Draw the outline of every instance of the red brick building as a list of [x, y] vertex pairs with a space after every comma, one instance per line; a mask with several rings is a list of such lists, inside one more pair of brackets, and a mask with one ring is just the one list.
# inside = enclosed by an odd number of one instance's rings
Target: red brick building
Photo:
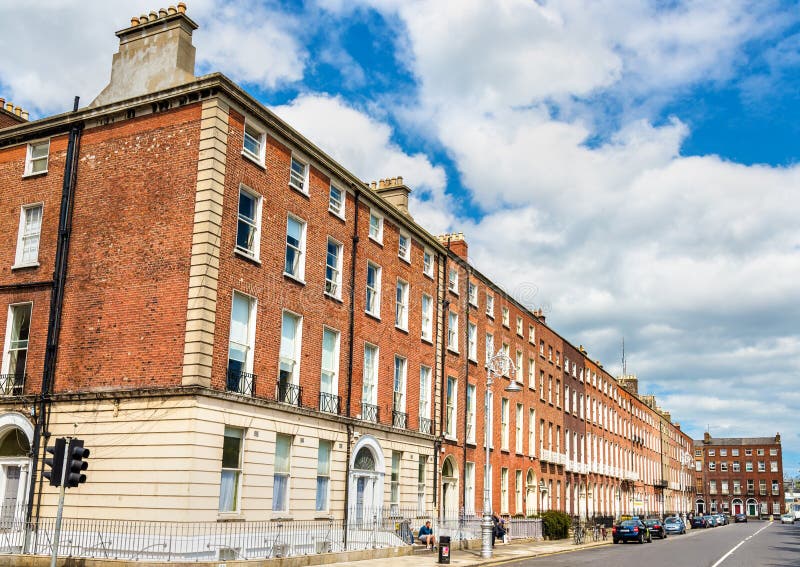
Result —
[[770, 437], [742, 438], [714, 438], [707, 432], [703, 440], [694, 442], [696, 500], [695, 513], [714, 513], [745, 514], [751, 517], [763, 517], [783, 514], [784, 500], [782, 458], [780, 434]]
[[[83, 505], [68, 512], [85, 517], [190, 521], [364, 517], [379, 509], [435, 510], [440, 516], [480, 514], [486, 487], [494, 512], [528, 516], [551, 508], [582, 516], [688, 511], [691, 507], [690, 440], [651, 399], [639, 396], [633, 380], [619, 381], [547, 325], [543, 312], [521, 304], [471, 264], [463, 235], [432, 236], [408, 214], [408, 187], [399, 176], [365, 184], [223, 75], [194, 76], [193, 22], [182, 10], [165, 10], [123, 28], [108, 87], [85, 108], [28, 123], [22, 113], [0, 111], [0, 186], [4, 187], [0, 250], [0, 328], [4, 343], [0, 407], [0, 439], [8, 443], [0, 484], [8, 509], [24, 503], [31, 515], [52, 514], [57, 492], [41, 482], [41, 458], [47, 437], [80, 436], [92, 451], [90, 482], [76, 489]], [[514, 365], [503, 376], [487, 375], [487, 362], [500, 350]], [[489, 475], [485, 476], [484, 422], [487, 378], [492, 378], [489, 401]], [[522, 391], [506, 391], [514, 378]]]

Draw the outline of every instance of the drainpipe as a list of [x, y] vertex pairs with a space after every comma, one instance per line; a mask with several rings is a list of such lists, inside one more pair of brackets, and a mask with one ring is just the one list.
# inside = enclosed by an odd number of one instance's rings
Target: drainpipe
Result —
[[[466, 350], [466, 355], [464, 363], [464, 373], [465, 377], [464, 381], [465, 403], [465, 407], [463, 425], [464, 438], [461, 470], [466, 481], [466, 475], [465, 477], [467, 458], [467, 450], [466, 435], [468, 422], [467, 421], [466, 402], [469, 383], [469, 371], [470, 367], [469, 356], [469, 334], [470, 310], [469, 291], [471, 270], [468, 266], [466, 270], [466, 285], [467, 295], [465, 305], [465, 335], [464, 346]], [[462, 508], [466, 508], [466, 483], [464, 481], [462, 490], [463, 504]], [[476, 330], [476, 343], [477, 341], [477, 328]]]
[[[50, 395], [53, 389], [57, 354], [66, 279], [73, 210], [81, 136], [84, 126], [83, 122], [76, 122], [70, 128], [62, 187], [62, 197], [60, 209], [58, 235], [54, 268], [54, 272], [43, 374], [38, 413], [34, 431], [31, 453], [33, 457], [30, 477], [31, 481], [28, 497], [26, 520], [30, 526], [33, 513], [33, 501], [36, 491], [35, 481], [37, 476], [41, 439], [48, 439], [50, 435], [49, 426], [51, 400]], [[36, 510], [36, 520], [38, 524], [42, 494], [43, 478], [40, 474]], [[78, 111], [79, 97], [75, 96], [74, 100], [73, 113]]]
[[350, 185], [355, 193], [354, 208], [354, 222], [352, 240], [349, 303], [349, 326], [348, 333], [349, 347], [346, 392], [346, 402], [345, 415], [348, 419], [347, 424], [346, 469], [344, 503], [344, 549], [347, 550], [349, 511], [350, 467], [351, 448], [353, 433], [353, 427], [349, 419], [351, 415], [354, 345], [354, 310], [357, 246], [359, 241], [358, 230], [360, 191], [355, 184]]

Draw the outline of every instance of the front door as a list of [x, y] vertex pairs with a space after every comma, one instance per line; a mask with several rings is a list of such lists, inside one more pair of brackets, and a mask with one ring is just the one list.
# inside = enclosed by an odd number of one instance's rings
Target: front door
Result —
[[757, 506], [756, 502], [751, 500], [752, 501], [748, 501], [747, 506], [748, 509], [747, 514], [749, 516], [756, 516], [757, 514]]
[[4, 496], [2, 506], [0, 509], [0, 523], [7, 525], [12, 523], [14, 519], [17, 506], [17, 496], [19, 488], [21, 466], [9, 465], [4, 467], [5, 485]]

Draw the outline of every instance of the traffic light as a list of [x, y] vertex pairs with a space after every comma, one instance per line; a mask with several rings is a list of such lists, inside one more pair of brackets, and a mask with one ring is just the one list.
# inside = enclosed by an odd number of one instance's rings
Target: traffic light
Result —
[[64, 483], [66, 487], [77, 487], [81, 484], [86, 482], [86, 475], [81, 473], [88, 469], [88, 462], [84, 461], [90, 455], [90, 451], [83, 447], [83, 440], [74, 438], [69, 441], [68, 453], [67, 457], [68, 459], [66, 473], [66, 477]]
[[46, 452], [54, 456], [53, 457], [44, 459], [45, 467], [50, 467], [50, 470], [43, 470], [43, 477], [49, 479], [50, 486], [61, 486], [62, 481], [64, 453], [66, 444], [66, 438], [55, 438], [55, 446], [50, 446], [46, 447]]

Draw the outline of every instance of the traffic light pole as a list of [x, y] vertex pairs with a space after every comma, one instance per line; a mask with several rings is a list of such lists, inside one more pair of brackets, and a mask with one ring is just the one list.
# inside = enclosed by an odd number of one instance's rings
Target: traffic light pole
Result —
[[[56, 567], [62, 519], [66, 488], [66, 482], [60, 482], [60, 493], [53, 541], [50, 567]], [[69, 444], [65, 444], [61, 478], [65, 480], [69, 457]]]

